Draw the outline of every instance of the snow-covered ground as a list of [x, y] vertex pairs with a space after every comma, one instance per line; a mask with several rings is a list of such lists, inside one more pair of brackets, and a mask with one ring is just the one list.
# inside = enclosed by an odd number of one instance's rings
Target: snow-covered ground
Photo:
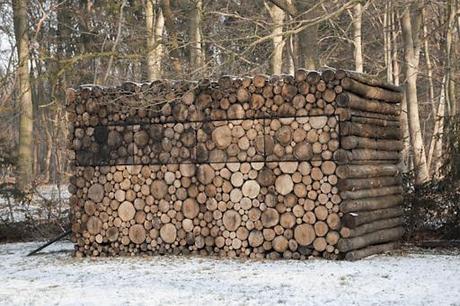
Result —
[[378, 256], [353, 263], [321, 260], [299, 261], [261, 261], [169, 256], [160, 257], [77, 259], [71, 256], [72, 245], [68, 242], [60, 242], [47, 249], [46, 253], [30, 257], [24, 256], [40, 244], [35, 243], [0, 244], [0, 305], [7, 305], [178, 305], [271, 305], [275, 304], [298, 305], [395, 305], [460, 305], [460, 255], [435, 254], [412, 251], [404, 255]]

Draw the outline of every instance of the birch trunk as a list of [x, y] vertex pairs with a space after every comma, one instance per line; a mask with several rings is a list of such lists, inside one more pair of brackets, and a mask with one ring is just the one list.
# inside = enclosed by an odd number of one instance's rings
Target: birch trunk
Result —
[[440, 178], [439, 173], [439, 169], [441, 168], [443, 161], [442, 154], [443, 144], [442, 146], [443, 141], [442, 132], [444, 128], [444, 119], [446, 99], [446, 76], [444, 76], [442, 83], [439, 101], [437, 111], [435, 118], [435, 124], [433, 129], [433, 133], [430, 144], [428, 155], [428, 168], [430, 172], [433, 177]]
[[429, 39], [427, 27], [426, 22], [427, 24], [427, 20], [425, 10], [423, 13], [423, 27], [424, 47], [425, 59], [427, 70], [427, 76], [429, 87], [429, 101], [431, 105], [431, 108], [433, 120], [436, 120], [436, 110], [434, 98], [434, 92], [433, 77], [433, 72], [430, 53], [429, 44]]
[[145, 13], [147, 36], [146, 42], [147, 48], [147, 76], [149, 80], [156, 80], [161, 78], [162, 71], [161, 68], [161, 64], [164, 53], [164, 48], [162, 40], [162, 37], [164, 29], [164, 18], [161, 9], [155, 11], [153, 0], [147, 0], [145, 4]]
[[361, 28], [362, 22], [362, 5], [363, 4], [359, 3], [354, 6], [353, 11], [353, 34], [354, 48], [355, 70], [361, 73], [363, 72], [363, 66], [362, 43], [362, 32]]
[[384, 37], [384, 54], [387, 76], [387, 81], [393, 84], [393, 76], [392, 53], [392, 29], [391, 6], [391, 0], [385, 4], [385, 8], [383, 17]]
[[271, 60], [271, 66], [273, 74], [278, 75], [282, 73], [283, 54], [283, 50], [285, 43], [282, 35], [283, 31], [283, 25], [286, 14], [283, 10], [275, 5], [269, 6], [267, 3], [266, 5], [273, 22], [272, 28], [273, 40], [272, 38], [273, 44], [273, 54]]
[[409, 130], [409, 131], [414, 158], [414, 168], [416, 177], [415, 182], [416, 185], [421, 185], [429, 180], [429, 176], [423, 140], [421, 132], [418, 106], [417, 93], [418, 56], [419, 50], [418, 43], [419, 25], [417, 25], [417, 19], [414, 20], [414, 27], [412, 27], [412, 22], [409, 8], [406, 7], [403, 12], [401, 20], [403, 38], [404, 42], [406, 68], [406, 94]]

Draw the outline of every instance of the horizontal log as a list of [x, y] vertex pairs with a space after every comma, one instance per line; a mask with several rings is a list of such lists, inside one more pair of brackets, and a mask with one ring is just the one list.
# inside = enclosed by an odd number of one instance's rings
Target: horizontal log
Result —
[[369, 246], [358, 250], [354, 250], [349, 252], [345, 254], [345, 260], [351, 261], [355, 261], [372, 255], [379, 254], [391, 251], [392, 250], [397, 248], [399, 244], [398, 242], [391, 242], [387, 243]]
[[337, 176], [342, 179], [349, 178], [363, 178], [383, 176], [394, 176], [400, 173], [398, 166], [394, 165], [375, 165], [370, 164], [366, 165], [342, 165], [337, 167], [336, 172]]
[[400, 194], [404, 191], [403, 190], [401, 186], [392, 186], [388, 187], [383, 187], [379, 188], [367, 189], [351, 191], [342, 191], [340, 194], [343, 200], [352, 199], [359, 199], [376, 197], [389, 195]]
[[341, 136], [348, 136], [352, 135], [357, 136], [370, 138], [387, 139], [401, 139], [401, 131], [399, 127], [389, 127], [383, 128], [378, 126], [353, 122], [341, 122], [339, 128]]
[[333, 157], [336, 162], [340, 164], [344, 164], [349, 163], [355, 161], [371, 161], [378, 160], [393, 161], [398, 161], [400, 157], [400, 153], [397, 151], [383, 151], [368, 149], [355, 149], [347, 151], [347, 150], [340, 149], [335, 152], [334, 153]]
[[349, 213], [345, 214], [342, 219], [344, 226], [352, 229], [364, 224], [379, 220], [397, 217], [401, 216], [403, 212], [400, 207], [393, 207], [391, 208], [382, 209], [371, 211], [359, 212]]
[[361, 236], [347, 239], [340, 239], [337, 245], [338, 249], [342, 252], [346, 252], [366, 247], [373, 244], [382, 243], [399, 240], [404, 233], [404, 228], [399, 226], [394, 228], [386, 229], [381, 230]]
[[387, 127], [389, 126], [394, 127], [400, 127], [400, 121], [382, 119], [378, 118], [372, 118], [356, 116], [352, 116], [350, 120], [353, 122], [369, 124], [378, 126]]
[[339, 116], [339, 120], [342, 121], [348, 121], [355, 117], [373, 118], [391, 121], [399, 121], [399, 116], [397, 115], [393, 115], [377, 113], [362, 111], [353, 109], [337, 107], [335, 113]]
[[362, 236], [368, 233], [374, 232], [382, 229], [391, 228], [402, 225], [404, 221], [404, 217], [396, 217], [387, 219], [379, 220], [359, 226], [353, 229], [350, 229], [346, 227], [342, 228], [341, 233], [342, 237], [347, 238], [357, 237]]
[[403, 147], [403, 143], [399, 140], [379, 139], [375, 139], [363, 137], [355, 136], [346, 136], [341, 139], [341, 144], [343, 149], [348, 149], [346, 150], [355, 149], [373, 149], [385, 151], [401, 151]]
[[347, 200], [343, 201], [340, 205], [340, 210], [344, 213], [373, 210], [388, 208], [396, 206], [402, 204], [404, 198], [400, 195], [390, 195], [386, 196], [371, 198], [367, 198], [352, 200]]
[[400, 160], [354, 160], [356, 161], [352, 161], [348, 164], [353, 165], [365, 165], [371, 163], [377, 165], [386, 165], [384, 164], [393, 165], [399, 165]]
[[389, 103], [384, 102], [375, 100], [366, 99], [352, 93], [348, 92], [343, 92], [336, 97], [336, 102], [338, 106], [363, 111], [383, 114], [396, 115], [400, 115], [400, 108], [399, 104]]
[[367, 189], [377, 188], [390, 186], [401, 185], [401, 178], [398, 176], [383, 176], [381, 177], [367, 178], [345, 179], [340, 179], [337, 186], [341, 191], [347, 191]]
[[398, 92], [392, 91], [382, 88], [368, 85], [351, 78], [347, 77], [341, 80], [341, 84], [344, 89], [350, 91], [359, 95], [366, 98], [373, 99], [382, 100], [384, 101], [397, 103], [402, 100], [402, 92]]
[[[398, 92], [403, 92], [403, 87], [401, 86], [397, 86], [393, 84], [387, 82], [381, 81], [381, 80], [369, 75], [360, 73], [353, 71], [341, 69], [337, 69], [335, 72], [336, 74], [336, 78], [338, 79], [342, 79], [346, 77], [348, 77], [355, 80], [368, 85], [372, 86], [381, 87], [388, 90]], [[332, 68], [327, 68], [330, 69]]]
[[360, 160], [399, 160], [401, 154], [397, 151], [384, 151], [369, 149], [353, 149], [349, 152], [351, 152], [351, 161]]

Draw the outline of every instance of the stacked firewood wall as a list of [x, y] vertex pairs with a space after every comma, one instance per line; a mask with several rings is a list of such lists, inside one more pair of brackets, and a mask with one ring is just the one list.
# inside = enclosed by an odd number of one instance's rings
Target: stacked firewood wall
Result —
[[[298, 70], [294, 76], [262, 76], [239, 78], [224, 76], [216, 82], [157, 81], [147, 84], [125, 83], [118, 87], [83, 86], [68, 92], [68, 115], [71, 122], [70, 147], [74, 164], [74, 175], [70, 182], [73, 234], [77, 256], [97, 256], [151, 254], [194, 254], [257, 258], [283, 258], [305, 259], [311, 256], [322, 256], [326, 258], [357, 257], [356, 251], [377, 243], [391, 241], [386, 236], [397, 238], [389, 229], [396, 230], [399, 216], [391, 213], [399, 203], [400, 194], [397, 164], [399, 145], [399, 125], [395, 125], [399, 109], [399, 92], [378, 85], [372, 87], [348, 72], [328, 69], [321, 72]], [[387, 101], [381, 97], [369, 97], [351, 87], [357, 85], [375, 88], [378, 95], [393, 91], [398, 98]], [[355, 107], [353, 103], [371, 105], [372, 110]], [[354, 132], [359, 127], [371, 134], [362, 135]], [[395, 226], [375, 225], [375, 222], [389, 222]]]
[[343, 213], [342, 222], [343, 226], [340, 231], [342, 238], [338, 244], [338, 249], [345, 254], [345, 259], [354, 260], [393, 249], [403, 234], [402, 204], [403, 200], [401, 182], [398, 166], [402, 144], [399, 118], [402, 95], [400, 88], [373, 80], [352, 72], [346, 72], [347, 77], [341, 81], [344, 92], [338, 96], [336, 100], [341, 116], [340, 132], [341, 136], [341, 149], [335, 152], [334, 160], [338, 163], [337, 174], [339, 178], [338, 186], [342, 200], [339, 210]]

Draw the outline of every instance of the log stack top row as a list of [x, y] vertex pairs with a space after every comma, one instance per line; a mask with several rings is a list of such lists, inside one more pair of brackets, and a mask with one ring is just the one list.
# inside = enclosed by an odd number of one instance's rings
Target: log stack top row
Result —
[[195, 82], [163, 80], [140, 84], [128, 82], [116, 87], [84, 85], [67, 93], [67, 107], [70, 124], [69, 143], [75, 173], [70, 182], [73, 238], [76, 243], [76, 254], [82, 256], [189, 253], [258, 258], [306, 258], [314, 256], [355, 259], [393, 247], [401, 232], [398, 211], [400, 200], [399, 172], [396, 165], [399, 157], [400, 143], [398, 116], [402, 94], [399, 88], [350, 71], [327, 69], [312, 71], [300, 69], [292, 76], [221, 77], [217, 82], [206, 80]]
[[[379, 99], [389, 103], [399, 102], [401, 98], [399, 88], [350, 72], [341, 70], [325, 70], [321, 72], [299, 69], [294, 76], [287, 75], [275, 76], [258, 75], [253, 77], [238, 78], [227, 76], [222, 77], [216, 82], [205, 80], [198, 82], [164, 80], [147, 83], [138, 83], [128, 82], [116, 87], [103, 87], [95, 85], [82, 85], [76, 90], [68, 90], [68, 107], [70, 119], [77, 126], [91, 126], [115, 124], [198, 122], [204, 121], [304, 116], [331, 115], [335, 113], [336, 100], [341, 101], [344, 108], [349, 99], [347, 91], [372, 100]], [[374, 83], [383, 87], [374, 87]]]

